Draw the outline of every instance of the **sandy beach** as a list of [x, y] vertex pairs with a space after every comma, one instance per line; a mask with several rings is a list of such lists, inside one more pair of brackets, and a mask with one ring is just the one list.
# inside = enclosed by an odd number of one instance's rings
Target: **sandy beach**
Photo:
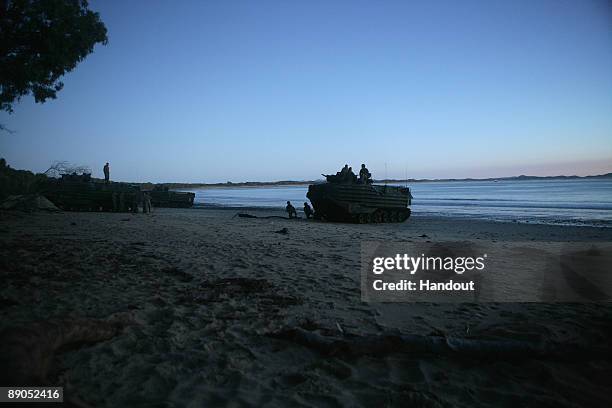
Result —
[[[413, 217], [404, 224], [357, 225], [280, 219], [251, 219], [235, 217], [236, 209], [156, 209], [153, 214], [85, 213], [38, 213], [4, 212], [0, 213], [1, 329], [10, 333], [12, 327], [24, 328], [41, 321], [79, 322], [83, 319], [122, 320], [122, 329], [103, 340], [56, 350], [45, 377], [49, 384], [62, 385], [79, 400], [94, 407], [299, 406], [508, 406], [594, 407], [611, 405], [612, 364], [609, 358], [609, 340], [612, 333], [612, 308], [610, 304], [467, 303], [457, 304], [363, 303], [360, 298], [359, 255], [361, 241], [584, 242], [612, 242], [612, 229], [492, 222], [453, 218]], [[315, 347], [286, 334], [294, 330], [345, 342], [386, 333], [471, 339], [506, 339], [579, 345], [594, 352], [581, 359], [487, 356], [405, 352], [397, 349], [366, 351]], [[260, 216], [285, 215], [277, 210], [239, 210]], [[595, 348], [608, 350], [607, 356], [596, 356]]]

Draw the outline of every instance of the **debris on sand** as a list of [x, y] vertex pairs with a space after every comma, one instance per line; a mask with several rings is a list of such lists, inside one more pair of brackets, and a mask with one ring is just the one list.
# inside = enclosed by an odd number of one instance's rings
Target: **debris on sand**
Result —
[[14, 195], [10, 196], [0, 203], [0, 209], [5, 210], [13, 210], [29, 212], [42, 211], [59, 212], [61, 210], [45, 197], [38, 194], [29, 194], [27, 195]]
[[[238, 217], [241, 218], [263, 219], [291, 219], [288, 217], [280, 216], [276, 215], [266, 216], [257, 216], [245, 213], [236, 213], [232, 218]], [[296, 217], [294, 218], [298, 218], [300, 217]]]
[[250, 214], [244, 213], [238, 213], [233, 217], [239, 216], [237, 217], [244, 218], [257, 218], [259, 217]]

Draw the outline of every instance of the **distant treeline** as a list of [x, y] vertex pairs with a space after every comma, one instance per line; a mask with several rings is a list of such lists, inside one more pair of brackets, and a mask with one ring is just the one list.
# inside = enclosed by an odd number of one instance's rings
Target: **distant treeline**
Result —
[[[382, 179], [374, 180], [374, 183], [381, 184], [379, 183], [400, 184], [426, 182], [436, 182], [495, 181], [532, 180], [552, 180], [557, 179], [561, 180], [578, 179], [612, 179], [612, 172], [607, 174], [587, 176], [531, 176], [523, 175], [510, 177], [492, 178], [469, 178], [455, 179], [451, 178], [445, 179]], [[323, 180], [297, 181], [289, 181], [261, 182], [239, 182], [235, 183], [231, 182], [221, 183], [163, 183], [157, 184], [173, 189], [178, 189], [228, 187], [251, 187], [274, 186], [301, 185], [309, 185]]]
[[187, 189], [192, 188], [215, 187], [251, 187], [274, 186], [301, 185], [305, 185], [314, 183], [316, 181], [287, 181], [265, 182], [242, 182], [234, 183], [229, 181], [225, 183], [162, 183], [156, 184], [162, 186], [167, 187], [172, 190], [173, 189]]
[[553, 180], [557, 179], [561, 180], [578, 179], [605, 179], [612, 178], [612, 172], [600, 175], [578, 176], [577, 175], [567, 176], [562, 175], [556, 176], [530, 176], [524, 175], [508, 177], [490, 178], [464, 178], [458, 179], [454, 178], [442, 179], [413, 179], [401, 180], [397, 179], [375, 180], [376, 183], [394, 183], [417, 182], [447, 182], [462, 181], [460, 182], [469, 181], [505, 181], [528, 180]]

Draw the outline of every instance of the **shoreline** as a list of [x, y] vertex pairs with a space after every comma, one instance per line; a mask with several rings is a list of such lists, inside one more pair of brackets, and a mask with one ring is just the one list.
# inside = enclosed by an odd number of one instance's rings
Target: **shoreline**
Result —
[[[491, 217], [466, 215], [462, 216], [454, 214], [450, 215], [446, 215], [443, 213], [432, 213], [434, 212], [423, 213], [413, 212], [410, 217], [405, 223], [411, 222], [409, 220], [414, 218], [425, 219], [444, 219], [452, 222], [453, 220], [461, 222], [468, 221], [480, 221], [504, 224], [506, 223], [515, 224], [543, 225], [552, 226], [572, 227], [595, 228], [612, 228], [612, 222], [608, 222], [600, 220], [576, 221], [572, 221], [560, 219], [552, 220], [544, 220], [535, 218], [529, 219], [505, 218], [507, 219]], [[197, 210], [243, 211], [269, 211], [285, 213], [283, 206], [255, 206], [251, 205], [245, 206], [236, 206], [217, 204], [199, 203], [195, 203], [192, 209]], [[298, 208], [298, 213], [300, 216], [304, 213]]]

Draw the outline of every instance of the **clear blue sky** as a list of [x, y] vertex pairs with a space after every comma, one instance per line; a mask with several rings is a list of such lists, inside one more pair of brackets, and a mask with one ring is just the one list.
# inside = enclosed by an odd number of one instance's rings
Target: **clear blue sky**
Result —
[[109, 39], [64, 79], [65, 87], [54, 101], [36, 105], [30, 97], [23, 99], [12, 115], [0, 113], [0, 121], [18, 133], [0, 135], [0, 153], [14, 167], [43, 171], [54, 159], [89, 165], [99, 177], [105, 161], [111, 162], [111, 178], [118, 180], [203, 182], [318, 178], [321, 172], [335, 172], [346, 162], [356, 168], [364, 161], [376, 177], [383, 177], [386, 164], [388, 177], [492, 177], [526, 174], [592, 174], [612, 171], [612, 3], [606, 0], [466, 1], [141, 1], [90, 1], [108, 28]]

